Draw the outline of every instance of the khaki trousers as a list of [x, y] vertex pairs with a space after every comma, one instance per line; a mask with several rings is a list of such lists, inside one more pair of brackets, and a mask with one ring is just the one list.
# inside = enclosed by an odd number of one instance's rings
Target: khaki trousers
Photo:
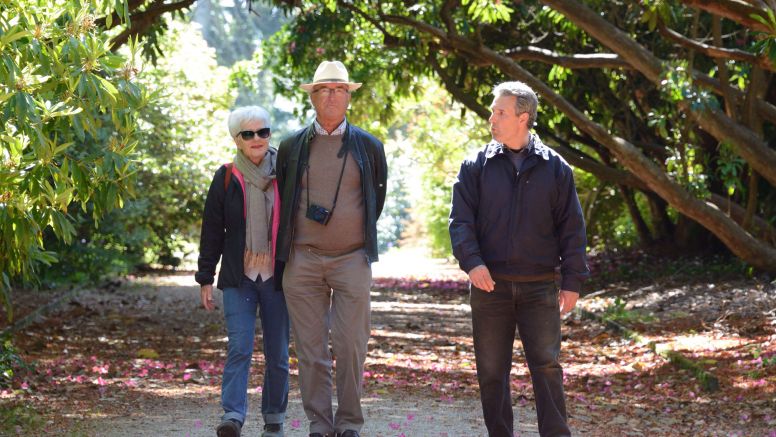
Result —
[[[370, 331], [370, 301], [371, 269], [362, 248], [343, 255], [326, 255], [308, 246], [294, 246], [286, 265], [283, 280], [283, 287], [295, 341], [295, 347], [299, 365], [299, 381], [304, 410], [310, 423], [310, 433], [332, 434], [351, 430], [360, 431], [364, 423], [361, 405], [363, 371]], [[329, 334], [330, 330], [332, 347], [336, 361], [336, 388], [338, 407], [335, 415], [332, 406], [332, 358], [329, 348]]]

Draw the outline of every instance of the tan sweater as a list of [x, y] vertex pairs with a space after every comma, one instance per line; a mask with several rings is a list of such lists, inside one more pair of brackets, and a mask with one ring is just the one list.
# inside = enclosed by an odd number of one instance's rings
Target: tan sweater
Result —
[[342, 146], [343, 135], [317, 135], [311, 140], [310, 147], [309, 167], [302, 176], [300, 201], [295, 223], [294, 244], [310, 246], [334, 254], [347, 253], [364, 245], [364, 219], [365, 211], [360, 170], [352, 152], [348, 156], [336, 205], [327, 225], [322, 225], [306, 217], [309, 173], [309, 187], [310, 205], [315, 204], [331, 210], [342, 165], [342, 158], [338, 158], [337, 154]]

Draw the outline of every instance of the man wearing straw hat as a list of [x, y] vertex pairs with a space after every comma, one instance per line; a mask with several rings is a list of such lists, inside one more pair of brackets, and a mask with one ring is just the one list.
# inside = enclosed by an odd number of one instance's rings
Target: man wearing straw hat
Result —
[[[299, 363], [299, 381], [304, 410], [310, 422], [310, 437], [359, 437], [364, 420], [361, 402], [363, 369], [370, 331], [370, 307], [371, 263], [378, 260], [376, 222], [382, 210], [386, 192], [387, 167], [382, 143], [369, 133], [349, 123], [345, 118], [352, 94], [362, 84], [350, 82], [347, 70], [340, 61], [324, 61], [318, 66], [312, 82], [300, 85], [308, 93], [316, 114], [314, 122], [280, 142], [277, 163], [277, 176], [281, 198], [281, 213], [275, 266], [285, 271], [276, 273], [276, 278], [281, 278], [295, 339], [295, 348]], [[332, 411], [332, 357], [329, 347], [329, 331], [336, 365], [337, 412]]]

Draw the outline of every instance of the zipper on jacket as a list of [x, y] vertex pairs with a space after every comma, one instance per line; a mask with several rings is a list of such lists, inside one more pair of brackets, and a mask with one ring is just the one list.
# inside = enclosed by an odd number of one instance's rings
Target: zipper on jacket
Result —
[[508, 164], [511, 168], [512, 180], [512, 189], [510, 193], [510, 210], [508, 230], [508, 242], [505, 263], [508, 267], [512, 258], [513, 247], [514, 245], [512, 235], [513, 234], [512, 230], [515, 229], [515, 221], [518, 221], [517, 214], [515, 213], [516, 205], [519, 205], [520, 184], [519, 183], [521, 174], [519, 170], [514, 170], [514, 167], [510, 159], [505, 156]]

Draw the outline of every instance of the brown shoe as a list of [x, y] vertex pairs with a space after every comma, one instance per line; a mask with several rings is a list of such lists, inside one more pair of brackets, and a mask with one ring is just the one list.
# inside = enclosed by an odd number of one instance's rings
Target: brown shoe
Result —
[[241, 433], [241, 424], [237, 421], [232, 419], [221, 421], [216, 430], [218, 437], [240, 437]]

